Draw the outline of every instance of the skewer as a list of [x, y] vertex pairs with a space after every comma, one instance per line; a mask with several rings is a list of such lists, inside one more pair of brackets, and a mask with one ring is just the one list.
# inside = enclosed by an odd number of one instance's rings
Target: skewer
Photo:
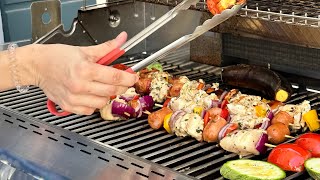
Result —
[[130, 117], [130, 114], [126, 112], [124, 112], [125, 115]]
[[163, 105], [155, 103], [155, 106], [160, 107], [161, 107], [162, 109]]
[[144, 111], [142, 112], [148, 115], [152, 114], [150, 112], [146, 110], [147, 111]]
[[[286, 138], [290, 138], [291, 139], [296, 138], [294, 137], [289, 135], [285, 135]], [[267, 134], [267, 131], [263, 131], [263, 133]]]
[[263, 144], [267, 147], [274, 148], [277, 146], [267, 143]]

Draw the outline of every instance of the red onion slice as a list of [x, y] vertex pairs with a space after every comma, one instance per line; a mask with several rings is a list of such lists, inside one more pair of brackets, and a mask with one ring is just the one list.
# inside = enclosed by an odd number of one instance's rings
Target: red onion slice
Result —
[[274, 116], [274, 113], [270, 110], [268, 110], [266, 114], [266, 117], [270, 120], [272, 120]]
[[179, 110], [177, 111], [176, 111], [172, 114], [170, 119], [169, 122], [169, 126], [171, 130], [172, 133], [174, 133], [175, 129], [175, 124], [177, 120], [186, 114], [184, 111], [180, 110]]
[[201, 114], [200, 115], [203, 120], [205, 114], [207, 111], [206, 110], [202, 110]]
[[271, 125], [271, 121], [272, 120], [268, 119], [266, 120], [262, 123], [261, 124], [261, 125], [259, 129], [264, 129], [265, 130]]
[[212, 103], [210, 108], [219, 107], [220, 103], [218, 100], [212, 100]]
[[138, 106], [135, 108], [135, 112], [137, 117], [138, 118], [142, 116], [142, 112], [143, 112], [140, 101], [136, 101], [138, 102]]
[[135, 109], [130, 106], [130, 105], [116, 101], [113, 101], [112, 103], [112, 107], [111, 112], [114, 116], [115, 115], [126, 118], [130, 118], [135, 117]]
[[224, 99], [225, 97], [228, 93], [228, 91], [224, 91], [221, 95], [219, 99], [220, 104]]
[[226, 130], [232, 125], [230, 124], [225, 125], [219, 132], [218, 137], [218, 139], [219, 141], [225, 137]]
[[120, 94], [119, 99], [122, 99], [126, 101], [127, 102], [131, 101], [135, 96], [136, 95], [121, 95]]
[[152, 97], [153, 96], [146, 95], [148, 96], [144, 96], [139, 98], [139, 103], [140, 101], [142, 111], [152, 111], [152, 110], [154, 106], [154, 101]]
[[256, 147], [255, 147], [257, 151], [259, 151], [260, 154], [265, 154], [267, 151], [267, 146], [264, 145], [268, 142], [268, 135], [264, 133], [261, 133], [261, 135], [256, 145]]

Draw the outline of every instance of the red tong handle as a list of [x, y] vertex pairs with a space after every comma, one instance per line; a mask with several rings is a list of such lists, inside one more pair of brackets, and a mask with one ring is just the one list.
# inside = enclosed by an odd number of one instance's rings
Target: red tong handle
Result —
[[[97, 60], [97, 64], [105, 65], [109, 65], [125, 53], [125, 51], [120, 49], [121, 48], [116, 48], [107, 54], [98, 61]], [[71, 114], [70, 112], [62, 111], [57, 111], [55, 103], [49, 99], [47, 101], [47, 107], [50, 113], [57, 116], [66, 116]], [[134, 73], [134, 71], [130, 68], [125, 71], [127, 72]]]

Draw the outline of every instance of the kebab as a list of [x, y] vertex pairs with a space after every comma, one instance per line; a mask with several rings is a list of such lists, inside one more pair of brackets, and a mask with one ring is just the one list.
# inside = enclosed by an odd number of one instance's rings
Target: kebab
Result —
[[[239, 129], [239, 124], [232, 122], [227, 124], [226, 118], [221, 117], [222, 108], [214, 107], [209, 109], [206, 114], [203, 118], [204, 124], [204, 128], [201, 126], [197, 126], [199, 131], [203, 130], [203, 140], [209, 142], [217, 142], [223, 138], [229, 133], [235, 130]], [[188, 128], [186, 128], [188, 124], [185, 117], [182, 125], [179, 124], [181, 121], [179, 118], [187, 113], [180, 110], [173, 112], [169, 107], [165, 107], [158, 111], [151, 114], [148, 118], [148, 122], [153, 129], [157, 129], [161, 128], [162, 124], [169, 133], [173, 133], [176, 129], [180, 130], [175, 134], [178, 136], [186, 136]], [[253, 128], [259, 128], [265, 131], [262, 131], [270, 136], [269, 141], [276, 144], [283, 142], [287, 138], [293, 138], [290, 134], [289, 128], [280, 122], [276, 122], [270, 121], [273, 117], [273, 113], [269, 110], [265, 118], [267, 123], [261, 123], [260, 126], [256, 126]], [[208, 124], [208, 115], [212, 114], [210, 117], [211, 119]], [[280, 116], [283, 113], [279, 113], [276, 117]], [[190, 125], [191, 124], [196, 124], [191, 121]], [[182, 128], [182, 134], [180, 131]], [[199, 115], [203, 113], [198, 113]], [[178, 113], [178, 118], [176, 117]], [[246, 129], [245, 127], [241, 129]], [[177, 123], [178, 125], [174, 125]]]
[[148, 112], [152, 110], [154, 106], [154, 102], [152, 97], [148, 95], [144, 96], [140, 96], [140, 95], [136, 93], [134, 88], [129, 88], [125, 93], [117, 96], [110, 100], [109, 101], [101, 110], [100, 108], [100, 114], [103, 119], [108, 120], [122, 120], [135, 117], [137, 118], [141, 117], [144, 111]]
[[[150, 114], [149, 111], [151, 111], [156, 102], [162, 101], [167, 95], [168, 87], [169, 85], [169, 95], [176, 96], [180, 94], [181, 88], [181, 83], [186, 84], [191, 84], [195, 87], [204, 89], [204, 83], [202, 80], [196, 81], [190, 81], [187, 77], [183, 76], [173, 79], [169, 73], [162, 71], [162, 67], [160, 63], [156, 63], [149, 66], [145, 69], [139, 72], [140, 77], [142, 77], [134, 87], [128, 89], [124, 94], [116, 96], [111, 97], [109, 102], [100, 110], [101, 117], [106, 120], [115, 120], [126, 119], [136, 117], [141, 117], [142, 113]], [[117, 64], [112, 67], [123, 70], [127, 68], [127, 66], [121, 64]], [[148, 84], [152, 87], [150, 92], [147, 90]], [[169, 78], [174, 84], [168, 85]], [[208, 88], [212, 88], [208, 86]]]

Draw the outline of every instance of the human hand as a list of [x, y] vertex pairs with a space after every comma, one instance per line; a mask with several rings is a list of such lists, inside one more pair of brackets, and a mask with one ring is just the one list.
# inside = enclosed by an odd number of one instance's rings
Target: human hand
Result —
[[107, 66], [96, 64], [97, 61], [105, 55], [114, 49], [121, 46], [127, 39], [127, 33], [121, 33], [117, 38], [99, 45], [87, 47], [78, 47], [59, 44], [47, 45], [39, 45], [36, 50], [41, 53], [35, 58], [39, 60], [35, 63], [35, 71], [37, 76], [36, 81], [38, 86], [42, 89], [49, 99], [56, 103], [65, 111], [77, 114], [89, 115], [93, 113], [95, 109], [99, 109], [106, 105], [110, 96], [124, 93], [128, 87], [133, 86], [138, 80], [138, 76], [136, 75]]

